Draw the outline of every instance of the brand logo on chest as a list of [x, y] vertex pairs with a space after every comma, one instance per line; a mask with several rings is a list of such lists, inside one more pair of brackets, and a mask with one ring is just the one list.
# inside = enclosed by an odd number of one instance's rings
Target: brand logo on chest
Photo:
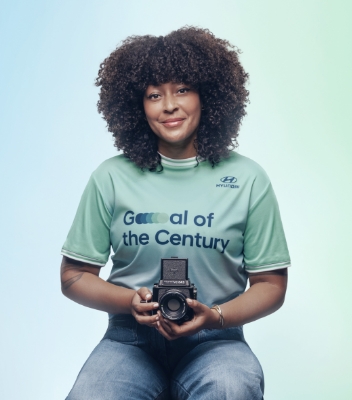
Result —
[[237, 178], [233, 176], [225, 176], [220, 179], [220, 182], [221, 180], [222, 184], [216, 184], [216, 187], [219, 188], [225, 188], [238, 189], [239, 187], [239, 185], [235, 185], [236, 181], [237, 183]]

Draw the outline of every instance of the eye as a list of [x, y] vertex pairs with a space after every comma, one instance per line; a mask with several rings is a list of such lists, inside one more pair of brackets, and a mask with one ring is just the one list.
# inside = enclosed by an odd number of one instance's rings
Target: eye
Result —
[[147, 98], [151, 100], [155, 100], [159, 98], [160, 96], [159, 94], [153, 93], [147, 96]]
[[182, 94], [186, 93], [190, 91], [190, 88], [185, 87], [178, 90], [178, 92]]

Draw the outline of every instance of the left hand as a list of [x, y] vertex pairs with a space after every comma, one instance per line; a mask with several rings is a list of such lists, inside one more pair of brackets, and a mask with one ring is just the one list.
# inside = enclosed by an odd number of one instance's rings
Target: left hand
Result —
[[191, 299], [187, 299], [188, 306], [193, 309], [194, 313], [193, 319], [180, 325], [170, 320], [164, 318], [158, 310], [159, 319], [156, 328], [167, 340], [174, 340], [180, 337], [193, 335], [203, 329], [221, 329], [219, 315], [216, 310], [212, 309], [196, 300]]

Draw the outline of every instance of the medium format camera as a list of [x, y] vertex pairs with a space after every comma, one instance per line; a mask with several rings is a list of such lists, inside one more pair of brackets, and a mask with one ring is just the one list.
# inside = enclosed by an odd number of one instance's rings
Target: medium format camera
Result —
[[[197, 299], [197, 290], [193, 284], [191, 284], [188, 278], [188, 259], [183, 259], [176, 257], [161, 259], [161, 278], [159, 282], [154, 284], [153, 289], [153, 301], [158, 302], [160, 311], [164, 318], [177, 322], [179, 324], [192, 319], [194, 314], [192, 309], [188, 305], [185, 298]], [[153, 311], [154, 315], [157, 311]]]

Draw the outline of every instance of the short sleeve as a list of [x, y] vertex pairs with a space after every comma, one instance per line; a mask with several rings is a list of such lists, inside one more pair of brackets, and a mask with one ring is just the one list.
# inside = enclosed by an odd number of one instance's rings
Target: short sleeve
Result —
[[290, 266], [290, 258], [282, 224], [278, 204], [272, 186], [269, 179], [263, 171], [254, 181], [252, 188], [250, 203], [246, 227], [244, 234], [244, 261], [246, 271], [250, 273], [260, 272], [284, 268]]
[[100, 266], [104, 266], [107, 262], [110, 254], [110, 228], [112, 216], [110, 211], [106, 205], [103, 196], [93, 173], [84, 191], [75, 217], [73, 223], [66, 240], [61, 250], [61, 254], [70, 258], [84, 262]]

